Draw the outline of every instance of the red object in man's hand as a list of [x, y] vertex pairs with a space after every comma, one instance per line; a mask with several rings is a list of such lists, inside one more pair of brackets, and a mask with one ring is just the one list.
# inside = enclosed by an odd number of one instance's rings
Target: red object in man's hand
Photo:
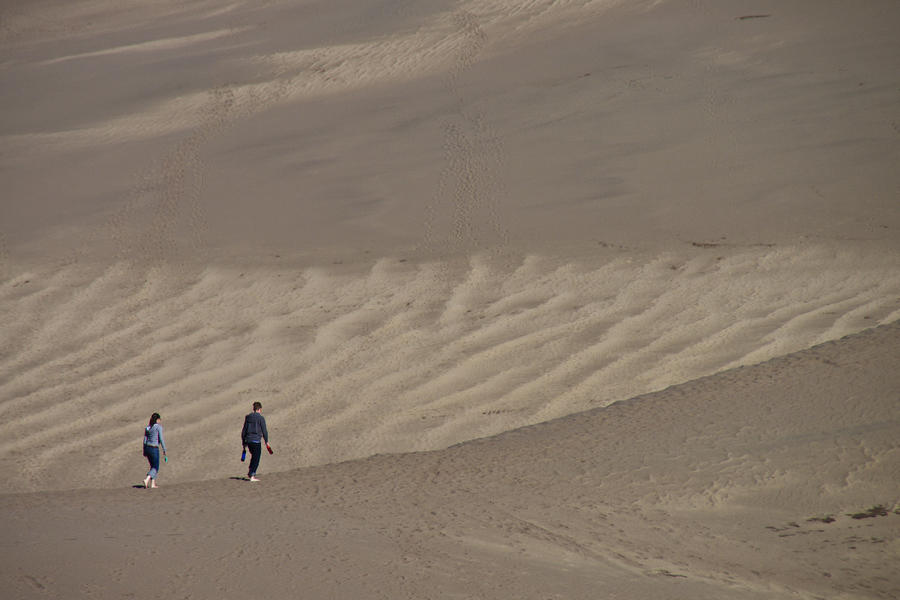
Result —
[[273, 451], [269, 444], [266, 444], [266, 449], [267, 447], [268, 452], [270, 455], [273, 454]]

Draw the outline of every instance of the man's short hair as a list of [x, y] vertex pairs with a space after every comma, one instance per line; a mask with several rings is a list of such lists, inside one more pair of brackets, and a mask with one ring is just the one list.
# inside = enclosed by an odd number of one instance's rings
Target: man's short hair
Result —
[[256, 411], [261, 409], [262, 408], [262, 404], [258, 401], [253, 403], [253, 410]]

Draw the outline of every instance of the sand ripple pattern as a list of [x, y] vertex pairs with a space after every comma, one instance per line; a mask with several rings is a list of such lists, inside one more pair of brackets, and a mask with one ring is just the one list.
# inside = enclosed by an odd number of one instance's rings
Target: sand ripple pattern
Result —
[[[130, 113], [74, 124], [59, 130], [7, 134], [2, 137], [12, 156], [23, 156], [51, 145], [60, 150], [79, 150], [112, 141], [149, 139], [193, 130], [207, 122], [210, 98], [226, 90], [232, 97], [234, 111], [245, 116], [281, 104], [448, 71], [453, 78], [479, 50], [472, 46], [472, 28], [477, 26], [497, 44], [512, 42], [536, 30], [552, 28], [573, 19], [597, 13], [617, 4], [618, 0], [533, 0], [528, 2], [470, 0], [427, 15], [404, 17], [408, 8], [401, 4], [392, 8], [397, 18], [408, 18], [414, 29], [404, 33], [312, 47], [298, 47], [247, 55], [228, 67], [236, 73], [228, 85], [164, 95], [149, 103], [136, 103]], [[78, 42], [79, 49], [89, 39], [91, 49], [32, 60], [27, 53], [5, 63], [16, 68], [33, 69], [72, 64], [82, 65], [107, 57], [128, 54], [154, 58], [175, 50], [200, 53], [210, 44], [255, 46], [269, 38], [259, 3], [196, 3], [191, 8], [172, 0], [154, 5], [152, 10], [175, 16], [190, 26], [185, 36], [162, 36], [139, 19], [147, 7], [135, 2], [110, 4], [84, 3], [60, 13], [40, 7], [0, 8], [0, 45], [13, 43], [27, 33], [35, 36], [37, 31], [50, 48], [53, 42]], [[128, 27], [143, 31], [139, 42], [110, 46], [105, 34]], [[269, 2], [268, 6], [280, 4], [289, 11], [289, 3]], [[210, 63], [208, 69], [220, 69], [221, 65]]]
[[[173, 461], [165, 468], [168, 482], [236, 475], [240, 423], [252, 400], [264, 402], [277, 454], [266, 459], [266, 469], [280, 470], [389, 452], [435, 449], [622, 400], [741, 365], [755, 363], [900, 318], [900, 267], [897, 256], [849, 246], [837, 251], [814, 246], [804, 248], [688, 249], [654, 256], [613, 252], [588, 266], [544, 257], [474, 257], [456, 262], [422, 263], [388, 257], [356, 270], [344, 265], [318, 268], [156, 265], [139, 267], [126, 261], [105, 266], [81, 264], [8, 269], [0, 288], [0, 474], [8, 491], [122, 485], [141, 473], [140, 434], [143, 422], [152, 411], [164, 413]], [[216, 440], [211, 446], [197, 447], [192, 439]]]

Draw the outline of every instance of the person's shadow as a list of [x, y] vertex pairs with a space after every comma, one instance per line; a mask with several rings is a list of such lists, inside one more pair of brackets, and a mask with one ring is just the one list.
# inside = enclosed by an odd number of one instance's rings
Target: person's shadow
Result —
[[[249, 477], [237, 476], [232, 476], [228, 479], [239, 481], [249, 481]], [[131, 487], [134, 489], [148, 489], [142, 484], [136, 484]]]

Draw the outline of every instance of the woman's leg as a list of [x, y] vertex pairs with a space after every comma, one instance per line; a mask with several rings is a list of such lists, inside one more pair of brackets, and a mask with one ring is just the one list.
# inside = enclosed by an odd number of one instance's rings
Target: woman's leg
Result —
[[148, 474], [151, 480], [156, 480], [159, 468], [159, 447], [145, 446], [145, 455], [148, 459], [150, 467]]
[[[149, 488], [150, 486], [150, 482], [151, 478], [149, 472], [146, 476], [143, 481], [144, 488]], [[149, 461], [148, 452], [148, 448], [147, 446], [143, 446], [143, 456], [148, 457], [148, 461]]]

